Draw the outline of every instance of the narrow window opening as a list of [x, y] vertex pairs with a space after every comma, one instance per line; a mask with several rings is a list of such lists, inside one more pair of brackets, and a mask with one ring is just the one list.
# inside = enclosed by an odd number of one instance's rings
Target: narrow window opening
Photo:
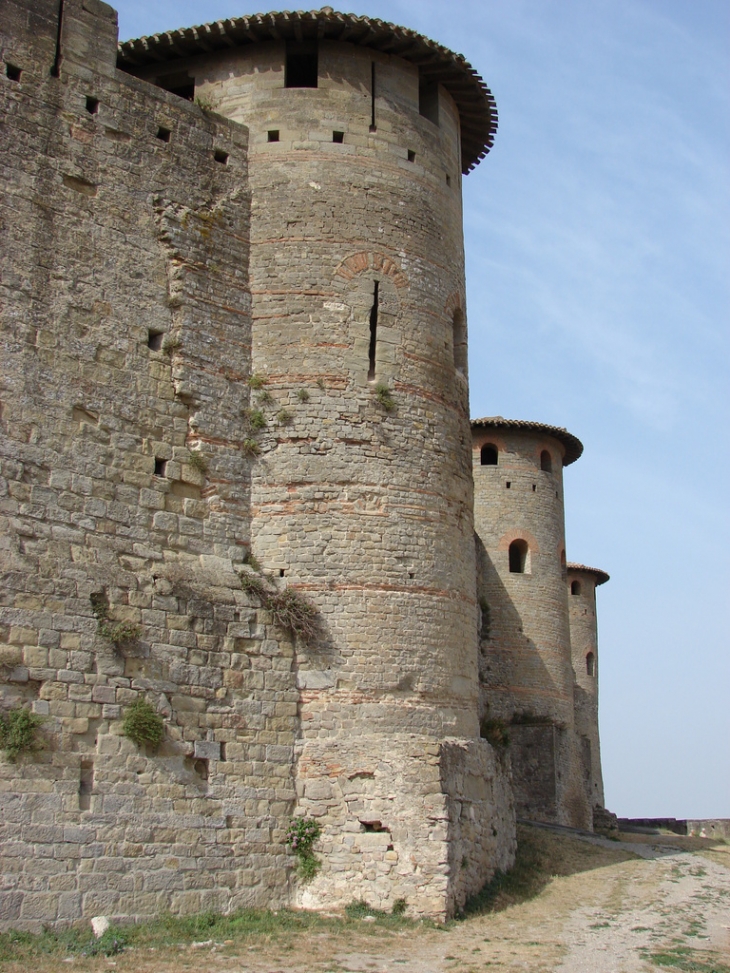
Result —
[[279, 571], [279, 575], [281, 578], [285, 577], [285, 570], [284, 568], [280, 568]]
[[214, 151], [214, 160], [218, 163], [223, 165], [227, 165], [229, 154], [219, 148]]
[[456, 369], [463, 374], [466, 374], [467, 364], [467, 349], [465, 317], [461, 309], [457, 308], [454, 312], [452, 322], [452, 333], [453, 355], [454, 364]]
[[528, 554], [529, 550], [527, 542], [521, 539], [512, 542], [509, 547], [509, 569], [510, 573], [527, 573], [528, 563]]
[[161, 458], [155, 458], [154, 471], [154, 475], [160, 477], [166, 477], [166, 471], [167, 461]]
[[408, 578], [412, 580], [413, 578], [414, 580], [414, 572], [410, 571], [408, 573]]
[[532, 485], [532, 491], [535, 492], [536, 492], [536, 485], [534, 482]]
[[159, 126], [156, 134], [156, 138], [166, 143], [170, 143], [171, 133], [171, 129], [164, 126]]
[[155, 84], [164, 90], [190, 101], [194, 101], [195, 95], [195, 79], [190, 77], [185, 71], [164, 75], [155, 79]]
[[419, 85], [419, 111], [420, 115], [438, 126], [439, 124], [439, 107], [438, 84], [421, 79]]
[[446, 174], [445, 178], [447, 187], [450, 187], [451, 185], [451, 178], [449, 174]]
[[482, 466], [494, 465], [498, 465], [498, 452], [496, 447], [491, 444], [487, 444], [481, 447], [480, 460]]
[[162, 349], [164, 333], [159, 331], [149, 330], [147, 343], [149, 350], [158, 351]]
[[94, 770], [93, 761], [87, 760], [82, 760], [80, 766], [80, 773], [78, 794], [79, 810], [89, 810], [91, 805], [91, 796], [93, 791], [94, 779]]
[[64, 4], [64, 0], [59, 0], [58, 9], [58, 16], [56, 36], [55, 54], [53, 63], [50, 70], [51, 76], [56, 78], [60, 77], [61, 50], [61, 43], [63, 22]]
[[332, 139], [333, 143], [343, 143], [344, 139], [344, 131], [333, 131], [332, 135]]
[[22, 72], [20, 68], [14, 65], [8, 63], [6, 66], [6, 75], [8, 79], [15, 82], [19, 82], [21, 77]]
[[280, 134], [279, 130], [269, 130], [267, 133], [267, 142], [278, 142], [280, 139]]
[[540, 467], [542, 471], [548, 472], [552, 472], [552, 458], [550, 452], [547, 450], [542, 450], [540, 457]]
[[511, 489], [511, 481], [507, 481], [505, 485], [506, 489]]
[[581, 594], [581, 585], [579, 581], [571, 581], [571, 595], [576, 596]]
[[586, 671], [588, 676], [595, 677], [595, 656], [593, 652], [589, 652], [586, 657]]
[[285, 88], [318, 88], [318, 55], [316, 42], [307, 42], [301, 43], [287, 42], [285, 70]]
[[374, 287], [373, 304], [370, 313], [370, 332], [368, 380], [372, 380], [375, 378], [376, 360], [377, 336], [379, 292], [379, 282], [375, 280]]
[[374, 60], [371, 64], [371, 115], [370, 132], [375, 132], [376, 130], [375, 103], [376, 81], [376, 66]]
[[91, 96], [86, 96], [85, 103], [86, 109], [88, 113], [93, 114], [98, 113], [99, 105], [99, 99]]
[[414, 150], [409, 149], [407, 152], [407, 161], [413, 163], [411, 162], [415, 162], [416, 154]]

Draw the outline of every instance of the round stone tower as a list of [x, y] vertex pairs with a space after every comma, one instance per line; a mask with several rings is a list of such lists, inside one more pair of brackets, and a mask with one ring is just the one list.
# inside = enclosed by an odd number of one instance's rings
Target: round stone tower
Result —
[[[448, 810], [450, 782], [440, 740], [457, 738], [476, 778], [484, 779], [491, 751], [479, 738], [477, 636], [467, 364], [461, 179], [489, 150], [497, 124], [492, 94], [464, 59], [407, 29], [326, 9], [240, 18], [122, 45], [132, 72], [249, 127], [251, 223], [252, 376], [242, 390], [244, 437], [256, 443], [251, 478], [251, 550], [268, 576], [306, 596], [319, 612], [317, 637], [296, 646], [302, 739], [297, 769], [300, 813], [319, 818], [324, 827], [325, 868], [299, 900], [307, 905], [363, 897], [383, 907], [418, 890], [422, 912], [447, 912], [497, 864], [487, 803], [472, 816], [472, 837], [461, 851]], [[451, 773], [473, 773], [452, 761]]]
[[564, 429], [538, 423], [492, 417], [472, 421], [475, 511], [478, 557], [478, 594], [481, 612], [480, 637], [481, 726], [488, 737], [495, 720], [509, 723], [510, 749], [518, 815], [579, 827], [591, 828], [591, 807], [583, 787], [574, 733], [573, 673], [568, 612], [562, 470], [581, 456], [583, 444]]
[[572, 658], [574, 672], [575, 726], [580, 752], [584, 777], [592, 806], [604, 807], [604, 795], [601, 765], [598, 720], [598, 651], [596, 597], [596, 588], [609, 580], [609, 575], [602, 570], [568, 562], [567, 569], [567, 580]]

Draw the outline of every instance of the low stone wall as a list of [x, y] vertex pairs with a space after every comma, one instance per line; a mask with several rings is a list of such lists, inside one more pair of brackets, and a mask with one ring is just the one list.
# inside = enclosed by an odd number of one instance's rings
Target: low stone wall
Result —
[[618, 818], [620, 830], [629, 831], [653, 831], [666, 830], [682, 835], [712, 838], [730, 838], [730, 819], [687, 819], [665, 818], [646, 818], [640, 819]]

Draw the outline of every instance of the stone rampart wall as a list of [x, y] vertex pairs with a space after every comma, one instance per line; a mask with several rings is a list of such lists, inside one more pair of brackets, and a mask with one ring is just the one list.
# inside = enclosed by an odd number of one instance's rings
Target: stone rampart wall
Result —
[[[22, 72], [18, 81], [2, 76], [4, 162], [11, 172], [3, 199], [2, 438], [0, 497], [3, 573], [0, 621], [3, 709], [27, 705], [44, 718], [41, 752], [0, 763], [3, 866], [0, 923], [24, 928], [101, 913], [125, 917], [288, 901], [288, 867], [282, 837], [294, 805], [293, 746], [298, 726], [292, 644], [242, 588], [237, 573], [249, 546], [250, 461], [240, 451], [240, 411], [247, 403], [250, 366], [249, 219], [246, 129], [114, 71], [117, 18], [108, 6], [89, 1], [65, 4], [59, 79], [52, 76], [58, 3], [4, 4], [2, 56]], [[157, 754], [140, 750], [120, 733], [125, 709], [143, 696], [165, 719], [165, 740]], [[116, 644], [101, 636], [91, 601], [107, 604], [111, 622], [137, 627], [138, 636]]]

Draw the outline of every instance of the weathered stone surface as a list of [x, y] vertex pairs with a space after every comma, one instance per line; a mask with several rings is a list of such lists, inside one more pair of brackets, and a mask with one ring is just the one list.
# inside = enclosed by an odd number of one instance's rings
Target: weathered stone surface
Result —
[[[30, 928], [92, 918], [292, 904], [326, 907], [361, 897], [380, 909], [406, 898], [412, 913], [444, 918], [513, 858], [515, 818], [508, 759], [479, 737], [479, 641], [468, 398], [461, 195], [462, 129], [457, 102], [442, 84], [424, 109], [418, 65], [357, 44], [322, 39], [318, 49], [318, 87], [287, 88], [285, 41], [236, 46], [122, 71], [116, 68], [116, 14], [104, 3], [66, 0], [59, 48], [56, 0], [5, 0], [0, 42], [11, 70], [0, 77], [3, 153], [8, 177], [2, 202], [0, 529], [3, 537], [0, 706], [28, 706], [43, 716], [42, 748], [12, 764], [0, 757], [0, 830], [7, 882], [0, 899], [0, 925]], [[524, 610], [567, 632], [564, 579], [554, 565], [562, 522], [561, 500], [542, 509], [546, 574], [533, 585], [543, 597]], [[295, 814], [319, 821], [321, 870], [309, 886], [295, 883], [284, 837]], [[149, 703], [165, 725], [159, 748], [133, 742], [124, 717], [140, 699]], [[572, 686], [560, 659], [552, 720], [572, 721]]]

